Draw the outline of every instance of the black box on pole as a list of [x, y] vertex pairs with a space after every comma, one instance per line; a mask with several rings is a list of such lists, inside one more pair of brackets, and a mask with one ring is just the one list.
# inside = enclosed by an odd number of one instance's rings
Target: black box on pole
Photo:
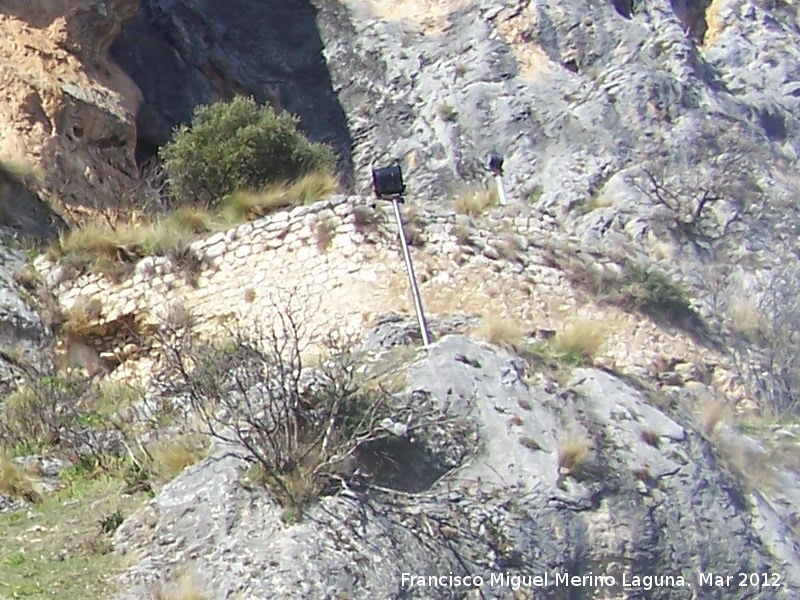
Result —
[[397, 196], [401, 196], [405, 191], [402, 174], [400, 166], [395, 165], [372, 170], [374, 192], [379, 198]]

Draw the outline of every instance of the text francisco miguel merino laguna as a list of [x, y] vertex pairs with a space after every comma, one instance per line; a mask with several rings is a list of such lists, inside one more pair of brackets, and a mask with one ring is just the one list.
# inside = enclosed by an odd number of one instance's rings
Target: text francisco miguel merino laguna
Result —
[[402, 572], [401, 586], [405, 588], [417, 587], [422, 588], [495, 587], [507, 587], [516, 590], [523, 588], [564, 587], [611, 587], [632, 588], [648, 590], [665, 587], [684, 587], [689, 585], [683, 576], [665, 575], [637, 575], [624, 573], [619, 577], [611, 575], [597, 575], [590, 572], [579, 576], [564, 572], [551, 573], [547, 572], [536, 575], [519, 575], [500, 572], [492, 573], [487, 577], [479, 575], [455, 575], [451, 573], [443, 575], [418, 575]]

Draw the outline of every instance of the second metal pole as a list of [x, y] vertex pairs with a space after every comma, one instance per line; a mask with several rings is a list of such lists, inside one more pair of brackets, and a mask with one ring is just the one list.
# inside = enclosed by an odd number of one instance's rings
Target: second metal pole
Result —
[[421, 299], [414, 271], [410, 252], [409, 250], [399, 205], [399, 199], [395, 197], [392, 202], [399, 232], [400, 239], [406, 265], [416, 312], [423, 343], [426, 347], [430, 345], [429, 337]]
[[496, 183], [499, 203], [502, 207], [507, 205], [507, 200], [501, 175], [497, 173], [494, 178]]

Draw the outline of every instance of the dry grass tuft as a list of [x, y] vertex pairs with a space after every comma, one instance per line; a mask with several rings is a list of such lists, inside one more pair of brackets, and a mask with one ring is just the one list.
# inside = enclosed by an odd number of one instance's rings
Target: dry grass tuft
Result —
[[182, 232], [190, 232], [198, 235], [213, 232], [219, 229], [221, 225], [217, 219], [208, 211], [194, 207], [180, 207], [174, 212], [168, 215], [165, 220], [164, 225], [167, 229]]
[[455, 210], [459, 213], [471, 216], [479, 216], [485, 213], [488, 208], [496, 204], [498, 200], [496, 189], [483, 186], [474, 186], [459, 191], [454, 198], [453, 202]]
[[184, 576], [178, 582], [171, 584], [163, 585], [151, 595], [151, 600], [209, 600], [209, 597], [202, 590], [203, 586], [198, 583], [195, 578]]
[[281, 210], [311, 203], [324, 199], [336, 193], [341, 186], [333, 174], [322, 172], [314, 172], [306, 175], [294, 182], [277, 184], [268, 187], [258, 192], [240, 191], [232, 195], [227, 199], [223, 208], [223, 212], [230, 222], [236, 222], [255, 219]]
[[6, 495], [13, 499], [23, 499], [37, 504], [43, 500], [41, 493], [37, 488], [35, 481], [19, 467], [14, 463], [9, 455], [3, 454], [0, 458], [0, 494]]
[[356, 205], [353, 210], [353, 223], [357, 231], [362, 234], [366, 235], [378, 233], [385, 227], [387, 222], [386, 215], [383, 211], [371, 206], [365, 205]]
[[101, 301], [95, 297], [95, 299], [78, 301], [69, 309], [63, 313], [60, 325], [60, 333], [66, 336], [70, 336], [79, 339], [85, 338], [92, 328], [92, 324], [99, 319], [102, 313], [103, 306]]
[[414, 247], [421, 247], [425, 245], [425, 239], [423, 233], [425, 229], [425, 224], [419, 214], [418, 206], [414, 204], [406, 204], [402, 210], [403, 228], [408, 244]]
[[660, 445], [660, 438], [659, 434], [655, 431], [651, 429], [643, 429], [640, 433], [640, 437], [642, 441], [651, 446], [657, 449]]
[[757, 308], [753, 303], [743, 299], [739, 298], [733, 300], [729, 308], [729, 313], [733, 330], [752, 342], [756, 342], [767, 329], [768, 324], [760, 314]]
[[607, 326], [602, 322], [590, 320], [580, 320], [566, 326], [553, 340], [553, 347], [557, 352], [581, 358], [582, 360], [591, 362], [597, 355], [607, 338]]
[[177, 438], [160, 441], [151, 445], [148, 449], [152, 462], [151, 468], [158, 478], [163, 481], [170, 481], [188, 467], [194, 464], [201, 458], [203, 450], [202, 441], [196, 436], [183, 435]]
[[712, 436], [720, 424], [729, 418], [730, 414], [730, 410], [727, 404], [724, 400], [719, 399], [704, 403], [696, 408], [695, 415], [698, 424], [703, 432], [707, 436]]
[[576, 434], [572, 434], [559, 443], [557, 452], [559, 472], [560, 475], [576, 475], [588, 464], [591, 458], [592, 449], [593, 445], [590, 439], [582, 435]]
[[468, 226], [461, 224], [454, 225], [454, 227], [452, 232], [457, 244], [461, 247], [468, 247], [473, 245], [473, 232]]
[[489, 343], [500, 347], [512, 352], [519, 353], [523, 351], [525, 347], [525, 336], [521, 328], [516, 322], [502, 317], [496, 314], [492, 314], [484, 317], [475, 332], [477, 336]]
[[718, 444], [726, 465], [738, 476], [747, 489], [765, 491], [772, 487], [776, 483], [775, 458], [770, 453], [749, 448], [732, 440], [720, 440]]
[[178, 252], [195, 238], [195, 231], [181, 228], [200, 224], [200, 216], [186, 213], [182, 217], [168, 218], [147, 223], [131, 223], [120, 225], [114, 229], [102, 222], [89, 223], [62, 236], [50, 246], [48, 252], [49, 256], [68, 266], [80, 268], [88, 268], [95, 272], [112, 272], [115, 265], [127, 263], [131, 264], [143, 257], [153, 255], [167, 255]]
[[314, 233], [318, 252], [323, 253], [329, 249], [336, 236], [337, 223], [333, 218], [329, 217], [317, 220], [314, 225]]

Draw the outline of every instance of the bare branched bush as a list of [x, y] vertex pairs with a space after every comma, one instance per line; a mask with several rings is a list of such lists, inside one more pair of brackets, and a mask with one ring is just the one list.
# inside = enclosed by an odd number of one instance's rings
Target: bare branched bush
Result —
[[40, 376], [28, 374], [20, 388], [6, 396], [0, 404], [0, 438], [4, 446], [17, 453], [54, 453], [90, 462], [99, 467], [110, 464], [121, 450], [119, 442], [119, 426], [114, 423], [113, 414], [117, 407], [108, 405], [108, 399], [101, 386], [94, 385], [88, 377], [74, 373], [68, 376]]
[[662, 149], [670, 147], [662, 140], [657, 141], [660, 151], [651, 150], [647, 152], [647, 159], [629, 179], [630, 183], [652, 202], [669, 224], [671, 230], [691, 242], [720, 240], [728, 234], [736, 223], [755, 218], [762, 212], [766, 196], [757, 179], [757, 152], [738, 128], [720, 122], [704, 125], [692, 146], [683, 146], [673, 154]]
[[739, 314], [742, 310], [740, 303], [733, 303], [729, 310], [733, 328], [745, 328], [735, 339], [733, 345], [733, 356], [739, 374], [748, 386], [762, 411], [779, 417], [796, 414], [800, 408], [800, 331], [796, 328], [800, 318], [800, 272], [795, 264], [786, 264], [774, 271], [759, 297], [750, 303], [746, 317]]
[[224, 343], [209, 344], [199, 339], [190, 328], [165, 324], [160, 333], [163, 351], [163, 368], [155, 379], [162, 395], [183, 398], [200, 425], [201, 432], [225, 444], [244, 449], [246, 457], [253, 465], [249, 478], [263, 484], [284, 510], [287, 520], [295, 521], [307, 505], [322, 496], [331, 494], [344, 487], [368, 485], [376, 473], [366, 464], [380, 464], [378, 456], [404, 435], [425, 422], [429, 415], [411, 408], [410, 400], [402, 400], [363, 384], [359, 377], [358, 361], [345, 342], [330, 343], [328, 352], [314, 369], [304, 367], [303, 352], [307, 339], [304, 325], [298, 313], [286, 308], [277, 311], [269, 326], [234, 331]]

